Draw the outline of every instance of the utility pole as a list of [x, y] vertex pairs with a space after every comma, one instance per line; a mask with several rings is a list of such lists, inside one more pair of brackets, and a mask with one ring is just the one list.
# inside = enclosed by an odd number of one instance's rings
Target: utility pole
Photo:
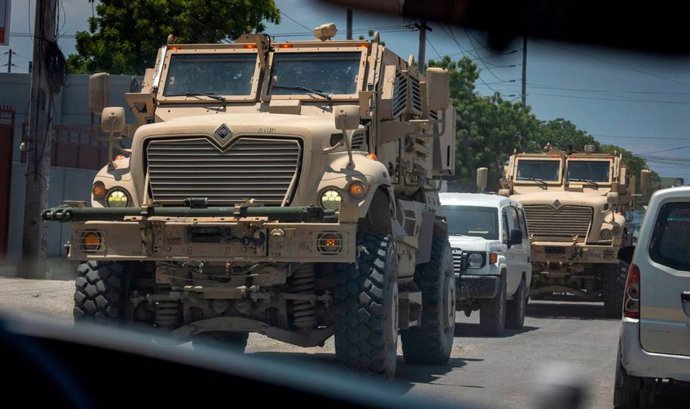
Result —
[[347, 28], [347, 32], [346, 30], [347, 36], [346, 40], [352, 40], [353, 30], [353, 12], [352, 8], [347, 8], [347, 24], [346, 22]]
[[7, 68], [7, 73], [11, 73], [12, 66], [17, 66], [12, 63], [12, 58], [13, 54], [15, 54], [12, 49], [9, 49], [8, 51], [3, 54], [8, 55], [8, 63], [3, 65], [5, 65], [9, 68]]
[[523, 106], [526, 106], [526, 94], [527, 60], [527, 37], [523, 35], [523, 42], [522, 65], [522, 86], [521, 93], [522, 91], [521, 97]]
[[46, 57], [46, 49], [56, 41], [56, 0], [37, 0], [36, 7], [34, 40], [33, 47], [33, 61], [35, 65], [32, 72], [27, 147], [26, 179], [23, 233], [23, 264], [19, 275], [28, 278], [43, 278], [45, 273], [45, 263], [47, 239], [47, 231], [45, 222], [41, 220], [41, 212], [47, 207], [51, 146], [50, 124], [53, 107], [51, 82]]
[[425, 58], [426, 36], [426, 31], [434, 31], [426, 24], [425, 20], [421, 19], [420, 22], [415, 24], [419, 31], [419, 42], [418, 63], [419, 71], [424, 74], [425, 71]]

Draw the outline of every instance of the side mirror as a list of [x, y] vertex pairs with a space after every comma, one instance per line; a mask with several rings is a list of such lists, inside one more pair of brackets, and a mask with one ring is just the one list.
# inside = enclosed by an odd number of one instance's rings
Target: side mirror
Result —
[[519, 229], [511, 229], [510, 232], [510, 240], [509, 238], [510, 245], [518, 245], [522, 244], [522, 231]]
[[487, 185], [488, 177], [488, 168], [484, 167], [482, 167], [477, 169], [476, 182], [478, 190], [481, 194], [485, 189]]
[[450, 102], [449, 99], [449, 75], [447, 70], [437, 67], [431, 67], [427, 69], [425, 74], [427, 78], [427, 101], [429, 110], [444, 110], [448, 108]]
[[108, 106], [109, 96], [109, 91], [110, 75], [107, 73], [95, 73], [89, 77], [88, 89], [89, 99], [89, 112], [95, 114], [99, 114]]
[[125, 127], [125, 111], [123, 107], [107, 107], [102, 110], [101, 121], [101, 128], [104, 133], [110, 133], [121, 132]]
[[334, 115], [335, 115], [335, 127], [339, 130], [344, 131], [358, 129], [360, 122], [360, 110], [359, 106], [351, 105], [342, 106], [336, 107]]

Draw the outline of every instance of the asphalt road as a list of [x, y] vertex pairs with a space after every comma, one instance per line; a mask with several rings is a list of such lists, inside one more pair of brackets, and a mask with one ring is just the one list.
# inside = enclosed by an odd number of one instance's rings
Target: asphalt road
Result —
[[[602, 318], [602, 305], [596, 303], [532, 302], [528, 307], [525, 327], [519, 331], [507, 331], [501, 338], [487, 338], [480, 335], [478, 325], [478, 313], [468, 318], [460, 312], [456, 326], [456, 337], [452, 355], [448, 366], [405, 366], [400, 350], [396, 382], [403, 393], [428, 399], [449, 402], [465, 401], [492, 408], [536, 408], [537, 389], [547, 381], [556, 381], [560, 375], [580, 380], [587, 385], [586, 408], [611, 408], [616, 355], [620, 321]], [[0, 278], [0, 312], [23, 312], [52, 317], [59, 320], [71, 321], [73, 281], [31, 280]], [[335, 366], [332, 339], [322, 348], [298, 348], [257, 335], [252, 335], [246, 352], [267, 357], [296, 362], [306, 359]]]

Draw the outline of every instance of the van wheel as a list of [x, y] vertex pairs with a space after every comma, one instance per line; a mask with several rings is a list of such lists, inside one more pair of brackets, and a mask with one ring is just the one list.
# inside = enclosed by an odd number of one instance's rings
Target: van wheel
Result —
[[74, 305], [73, 314], [75, 322], [82, 322], [86, 321], [104, 324], [112, 324], [124, 321], [124, 304], [123, 294], [124, 282], [126, 275], [124, 265], [116, 262], [102, 262], [91, 261], [80, 264], [77, 269], [78, 276], [75, 281]]
[[519, 330], [523, 328], [524, 324], [527, 299], [527, 292], [525, 279], [523, 277], [512, 299], [507, 302], [507, 307], [506, 328]]
[[447, 363], [450, 357], [454, 337], [456, 308], [455, 303], [455, 280], [451, 250], [449, 242], [443, 239], [433, 239], [430, 261], [416, 267], [414, 279], [422, 294], [422, 308], [421, 325], [401, 331], [402, 348], [406, 364], [413, 365], [443, 365]]
[[506, 287], [507, 287], [504, 275], [502, 273], [500, 280], [498, 293], [495, 298], [488, 300], [480, 300], [480, 326], [482, 334], [489, 336], [502, 336], [505, 327], [506, 315]]
[[350, 367], [381, 374], [387, 378], [392, 378], [396, 368], [398, 332], [398, 298], [396, 245], [391, 235], [370, 234], [358, 234], [356, 239], [358, 254], [356, 263], [344, 263], [336, 265], [335, 305], [336, 309], [335, 336], [336, 358]]
[[604, 309], [606, 317], [611, 318], [621, 318], [622, 314], [623, 302], [627, 273], [629, 265], [626, 261], [621, 261], [616, 265], [606, 265], [603, 271], [603, 289]]
[[640, 405], [640, 392], [643, 386], [642, 379], [637, 377], [627, 375], [627, 374], [621, 363], [620, 346], [619, 349], [616, 370], [614, 388], [614, 408], [619, 409], [637, 409]]

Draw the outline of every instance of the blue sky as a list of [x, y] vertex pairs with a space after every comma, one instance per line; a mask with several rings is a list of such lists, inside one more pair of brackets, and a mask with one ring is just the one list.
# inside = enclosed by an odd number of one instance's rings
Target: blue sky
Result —
[[[657, 160], [648, 164], [662, 176], [683, 176], [690, 184], [690, 164], [669, 163], [673, 158], [688, 159], [690, 150], [690, 57], [680, 59], [538, 40], [532, 40], [528, 46], [527, 73], [527, 101], [539, 119], [566, 118], [604, 143], [616, 144], [639, 154], [651, 153]], [[430, 23], [433, 31], [428, 34], [427, 58], [435, 59], [447, 54], [457, 58], [468, 54], [482, 70], [481, 80], [477, 85], [478, 91], [486, 96], [498, 91], [507, 99], [519, 98], [522, 56], [520, 40], [499, 55], [493, 54], [485, 48], [483, 33], [468, 33], [462, 28]], [[283, 15], [279, 26], [269, 25], [267, 32], [283, 40], [312, 37], [307, 31], [324, 22], [335, 22], [339, 28], [338, 37], [345, 38], [345, 10], [308, 0], [275, 0]], [[377, 27], [387, 46], [402, 56], [417, 55], [418, 33], [403, 28], [412, 21], [403, 18], [386, 17], [355, 11], [353, 23], [355, 37]], [[15, 51], [13, 72], [27, 72], [31, 51], [29, 21], [32, 30], [35, 0], [13, 0], [12, 19], [10, 46]], [[92, 14], [88, 0], [61, 0], [64, 11], [61, 15], [61, 47], [66, 55], [74, 52], [74, 32], [87, 29], [87, 18]], [[0, 65], [7, 62], [6, 47], [0, 47]]]

